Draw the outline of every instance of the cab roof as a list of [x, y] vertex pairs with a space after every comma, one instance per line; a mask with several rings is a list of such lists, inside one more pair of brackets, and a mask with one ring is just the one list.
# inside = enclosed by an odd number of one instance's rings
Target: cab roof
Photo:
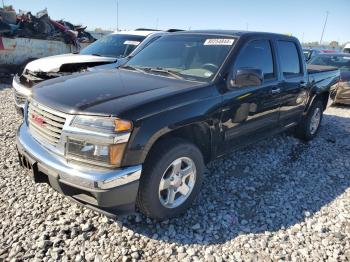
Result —
[[265, 32], [244, 31], [239, 30], [188, 30], [190, 31], [176, 32], [173, 34], [205, 34], [222, 35], [236, 37], [240, 37], [244, 35], [253, 35], [277, 37], [296, 39], [295, 37], [287, 35], [288, 34], [281, 34]]

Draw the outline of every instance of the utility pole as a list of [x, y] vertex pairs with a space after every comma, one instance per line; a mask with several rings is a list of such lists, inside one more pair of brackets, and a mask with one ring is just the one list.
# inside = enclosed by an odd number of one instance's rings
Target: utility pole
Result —
[[4, 0], [2, 0], [3, 9], [5, 7], [4, 2]]
[[156, 29], [158, 29], [159, 18], [157, 18], [156, 21]]
[[304, 31], [302, 34], [302, 40], [301, 42], [303, 45], [304, 41]]
[[329, 11], [326, 12], [326, 17], [322, 32], [320, 42], [320, 46], [322, 43], [322, 42], [326, 26], [328, 19]]
[[117, 31], [119, 31], [119, 0], [116, 0], [117, 8]]

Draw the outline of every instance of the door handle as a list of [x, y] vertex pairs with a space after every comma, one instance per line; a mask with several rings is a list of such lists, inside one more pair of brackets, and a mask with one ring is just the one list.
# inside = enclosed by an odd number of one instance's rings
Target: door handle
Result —
[[281, 93], [281, 89], [279, 88], [274, 88], [276, 89], [272, 89], [271, 92], [273, 94], [277, 94]]

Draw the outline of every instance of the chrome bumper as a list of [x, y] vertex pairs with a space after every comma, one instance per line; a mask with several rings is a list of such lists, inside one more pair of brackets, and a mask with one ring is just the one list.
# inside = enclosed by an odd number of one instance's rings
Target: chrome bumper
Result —
[[53, 176], [55, 178], [61, 183], [68, 184], [77, 188], [88, 190], [107, 190], [126, 185], [139, 180], [142, 169], [142, 165], [133, 166], [119, 169], [95, 169], [70, 163], [67, 162], [65, 158], [59, 156], [47, 150], [37, 141], [30, 135], [27, 124], [23, 123], [19, 128], [17, 134], [17, 147], [20, 155], [27, 157], [29, 161], [35, 163], [39, 171], [49, 176]]
[[16, 107], [21, 108], [22, 110], [24, 109], [27, 98], [31, 95], [31, 89], [26, 87], [20, 83], [18, 75], [15, 75], [12, 82], [12, 86], [14, 90], [14, 99]]

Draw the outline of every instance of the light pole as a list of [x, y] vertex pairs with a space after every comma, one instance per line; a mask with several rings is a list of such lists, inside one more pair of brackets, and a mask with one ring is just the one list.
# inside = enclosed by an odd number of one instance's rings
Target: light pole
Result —
[[116, 0], [117, 8], [117, 33], [119, 30], [119, 0]]
[[322, 42], [326, 26], [328, 19], [329, 11], [326, 12], [326, 17], [322, 32], [320, 42], [320, 46], [322, 43]]

